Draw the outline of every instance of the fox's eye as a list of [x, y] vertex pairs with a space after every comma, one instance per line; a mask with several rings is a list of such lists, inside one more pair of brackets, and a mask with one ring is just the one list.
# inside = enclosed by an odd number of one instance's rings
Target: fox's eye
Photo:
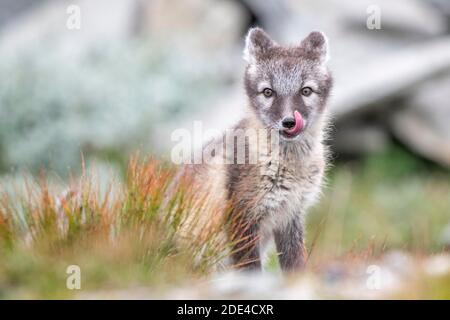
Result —
[[265, 88], [262, 92], [265, 97], [268, 98], [273, 96], [273, 90], [269, 88]]
[[304, 96], [310, 96], [312, 93], [313, 92], [311, 88], [309, 87], [305, 87], [301, 89], [301, 94]]

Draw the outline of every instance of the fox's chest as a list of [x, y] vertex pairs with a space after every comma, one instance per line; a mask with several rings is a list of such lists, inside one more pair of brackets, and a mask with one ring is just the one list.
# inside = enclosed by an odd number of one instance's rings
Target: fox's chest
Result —
[[261, 173], [259, 186], [256, 186], [259, 194], [259, 200], [255, 209], [265, 216], [271, 219], [275, 219], [275, 223], [279, 222], [279, 218], [284, 220], [292, 216], [304, 213], [309, 206], [315, 201], [320, 191], [320, 186], [323, 174], [323, 169], [316, 164], [308, 164], [301, 166], [295, 164], [273, 163], [259, 167]]

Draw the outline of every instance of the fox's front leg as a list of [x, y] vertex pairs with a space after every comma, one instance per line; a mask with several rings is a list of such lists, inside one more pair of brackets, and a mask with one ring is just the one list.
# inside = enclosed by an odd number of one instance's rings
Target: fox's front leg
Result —
[[304, 234], [302, 221], [300, 217], [296, 217], [283, 227], [274, 230], [274, 237], [277, 251], [279, 255], [279, 260], [282, 271], [289, 272], [299, 270], [304, 266], [306, 253], [304, 242]]
[[256, 270], [261, 269], [261, 263], [259, 253], [260, 244], [259, 233], [259, 223], [255, 222], [241, 222], [232, 228], [233, 235], [231, 236], [233, 243], [233, 248], [232, 257], [234, 266], [241, 269], [248, 270]]

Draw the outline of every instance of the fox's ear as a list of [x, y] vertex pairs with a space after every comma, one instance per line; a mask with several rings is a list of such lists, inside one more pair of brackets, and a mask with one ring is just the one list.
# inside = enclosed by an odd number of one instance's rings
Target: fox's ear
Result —
[[269, 49], [277, 45], [261, 28], [251, 28], [247, 34], [245, 47], [243, 55], [244, 59], [249, 63], [253, 63], [262, 55]]
[[319, 59], [322, 63], [326, 63], [329, 59], [328, 39], [323, 32], [313, 31], [302, 41], [300, 46], [314, 59]]

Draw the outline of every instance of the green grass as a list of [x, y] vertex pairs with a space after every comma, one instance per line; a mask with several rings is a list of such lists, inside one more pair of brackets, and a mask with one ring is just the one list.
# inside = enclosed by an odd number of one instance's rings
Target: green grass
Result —
[[370, 157], [358, 163], [339, 163], [331, 170], [321, 203], [308, 215], [308, 242], [312, 247], [311, 259], [317, 261], [345, 255], [352, 252], [365, 252], [371, 257], [389, 249], [402, 249], [418, 253], [428, 253], [441, 252], [445, 245], [442, 239], [444, 228], [450, 224], [450, 173], [415, 157], [397, 146], [384, 154]]

